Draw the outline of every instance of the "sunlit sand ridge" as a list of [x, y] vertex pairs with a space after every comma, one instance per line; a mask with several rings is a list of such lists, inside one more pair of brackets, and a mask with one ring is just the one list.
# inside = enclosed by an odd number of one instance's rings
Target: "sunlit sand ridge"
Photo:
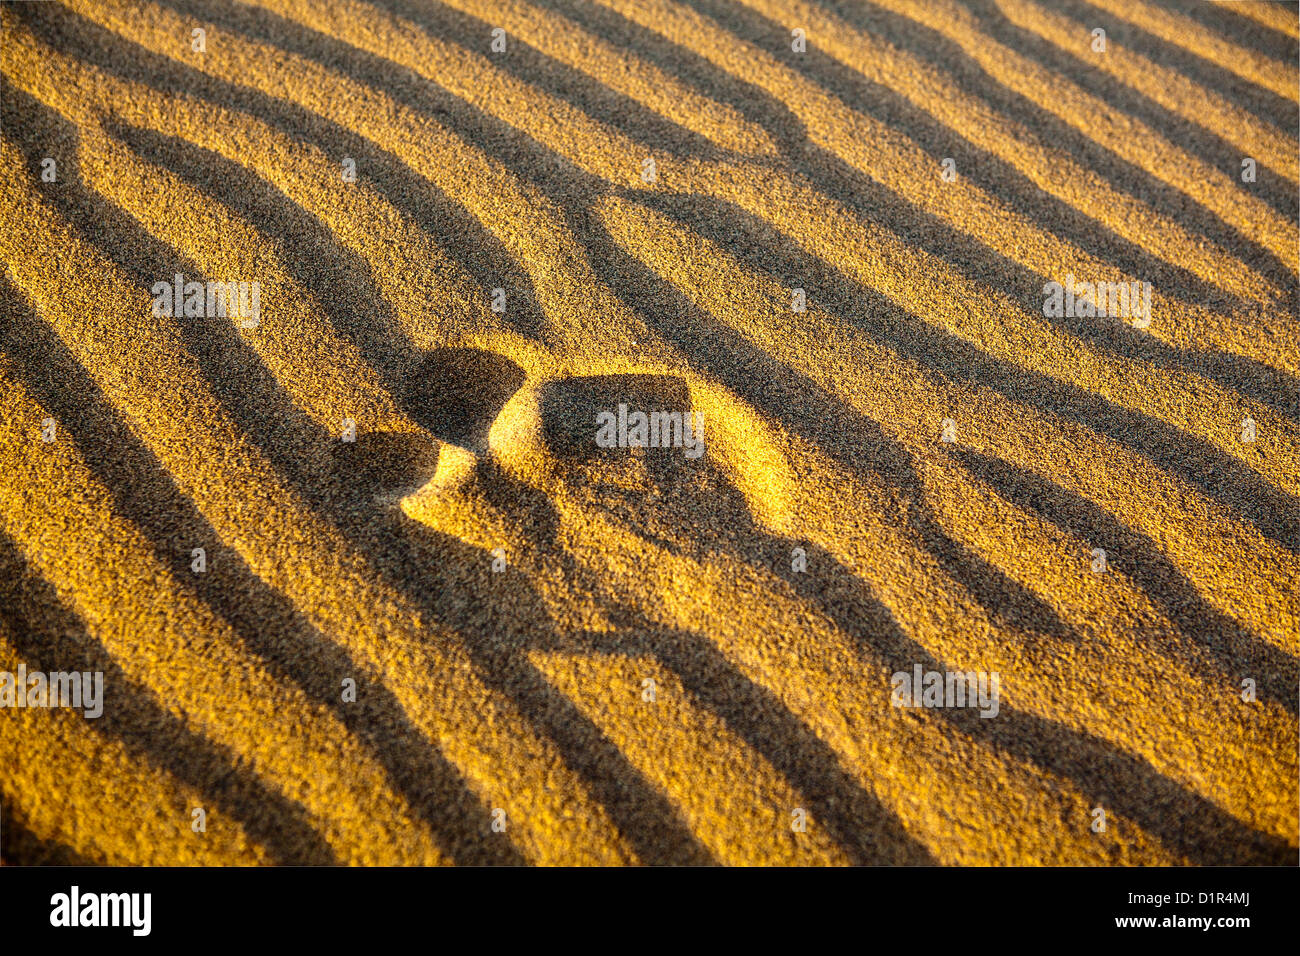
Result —
[[[343, 1], [65, 0], [0, 7], [0, 402], [0, 756], [4, 862], [194, 863], [1199, 864], [1292, 862], [1297, 850], [1300, 318], [1297, 314], [1297, 17], [1295, 4], [999, 0]], [[104, 673], [104, 715], [5, 700], [3, 679], [19, 671]], [[184, 280], [257, 283], [258, 315], [176, 314], [154, 287]], [[899, 707], [897, 674], [996, 675], [992, 702]], [[1147, 315], [1045, 310], [1048, 282], [1149, 287]], [[677, 419], [676, 445], [637, 448], [629, 409]], [[601, 415], [619, 423], [617, 443], [599, 438]], [[699, 416], [698, 456], [681, 432]]]

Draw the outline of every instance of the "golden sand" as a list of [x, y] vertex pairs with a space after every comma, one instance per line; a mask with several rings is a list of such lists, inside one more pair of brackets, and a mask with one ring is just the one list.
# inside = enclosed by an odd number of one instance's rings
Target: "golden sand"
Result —
[[[1176, 4], [1165, 0], [442, 0], [67, 0], [0, 6], [0, 670], [103, 672], [104, 715], [57, 707], [0, 708], [0, 858], [7, 863], [261, 864], [265, 863], [1196, 864], [1295, 862], [1297, 849], [1300, 316], [1297, 311], [1297, 13], [1295, 3]], [[705, 452], [596, 447], [596, 415], [620, 406], [703, 414]], [[259, 321], [158, 313], [153, 286], [175, 277], [259, 284]], [[895, 706], [892, 676], [915, 669], [998, 674], [998, 709]], [[1091, 283], [1150, 283], [1150, 320], [1044, 313], [1044, 285], [1070, 276]]]

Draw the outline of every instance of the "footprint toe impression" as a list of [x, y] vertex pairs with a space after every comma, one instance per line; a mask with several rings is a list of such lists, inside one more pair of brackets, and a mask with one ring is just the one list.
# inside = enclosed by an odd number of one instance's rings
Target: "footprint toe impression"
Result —
[[541, 389], [540, 414], [543, 439], [549, 451], [562, 460], [610, 463], [644, 455], [648, 466], [658, 474], [703, 454], [703, 416], [692, 409], [690, 389], [684, 379], [667, 375], [628, 374], [575, 377], [546, 383]]

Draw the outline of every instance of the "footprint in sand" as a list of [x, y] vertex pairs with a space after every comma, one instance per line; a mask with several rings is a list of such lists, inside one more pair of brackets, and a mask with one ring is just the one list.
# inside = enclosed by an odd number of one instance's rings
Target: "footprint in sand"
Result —
[[[335, 452], [345, 484], [380, 508], [398, 506], [406, 517], [490, 551], [509, 541], [523, 541], [536, 532], [536, 516], [518, 502], [537, 496], [576, 495], [595, 506], [625, 512], [685, 494], [688, 486], [711, 487], [721, 481], [736, 486], [753, 512], [775, 529], [780, 526], [795, 484], [777, 436], [768, 433], [760, 417], [726, 389], [708, 381], [656, 369], [609, 370], [609, 364], [594, 370], [600, 374], [569, 374], [540, 357], [526, 367], [494, 350], [464, 347], [435, 349], [416, 367], [399, 393], [405, 411], [424, 434], [365, 434]], [[631, 439], [635, 412], [657, 417], [657, 440], [643, 448], [630, 441], [598, 441], [602, 418], [616, 417], [618, 438]], [[673, 421], [692, 425], [689, 438], [684, 427], [673, 438]]]

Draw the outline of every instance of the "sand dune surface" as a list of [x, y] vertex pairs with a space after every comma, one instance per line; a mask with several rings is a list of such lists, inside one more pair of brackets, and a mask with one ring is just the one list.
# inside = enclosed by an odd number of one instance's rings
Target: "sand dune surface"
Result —
[[[1157, 0], [62, 0], [0, 7], [0, 856], [6, 864], [1276, 864], [1296, 861], [1300, 418], [1296, 4]], [[18, 672], [102, 674], [102, 713], [23, 696]]]

